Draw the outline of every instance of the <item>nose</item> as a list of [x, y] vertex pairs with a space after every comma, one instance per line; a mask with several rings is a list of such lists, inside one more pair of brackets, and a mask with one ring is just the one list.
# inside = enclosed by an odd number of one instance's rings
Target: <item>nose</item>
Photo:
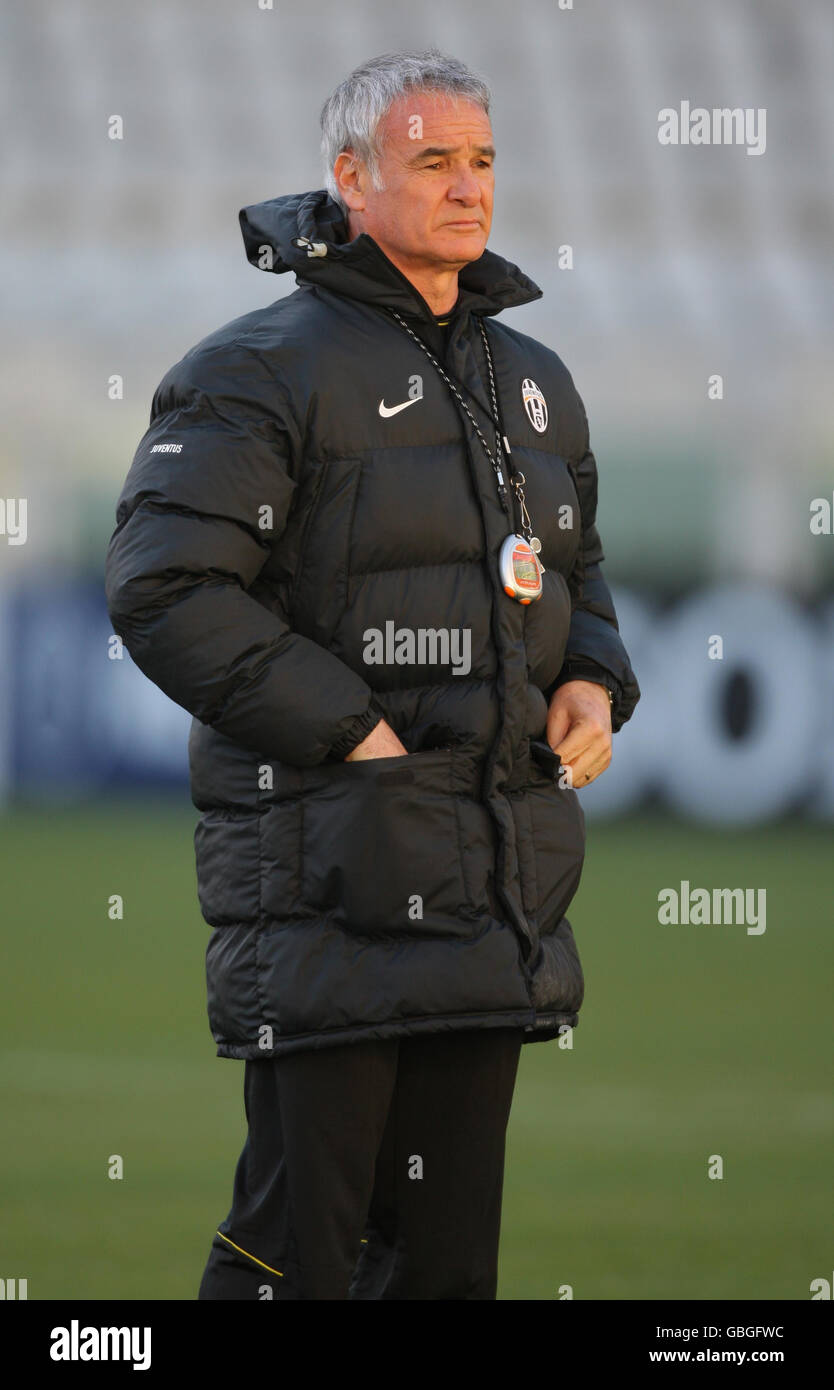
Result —
[[455, 176], [448, 191], [448, 195], [451, 200], [459, 202], [468, 207], [475, 207], [481, 201], [481, 186], [468, 164], [460, 167], [456, 170]]

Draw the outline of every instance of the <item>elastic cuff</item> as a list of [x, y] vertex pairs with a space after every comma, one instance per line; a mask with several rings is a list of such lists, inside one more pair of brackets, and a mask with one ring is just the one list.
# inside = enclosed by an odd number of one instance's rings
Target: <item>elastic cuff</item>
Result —
[[622, 696], [622, 685], [608, 670], [589, 659], [578, 657], [574, 659], [568, 659], [564, 664], [557, 678], [544, 693], [548, 702], [557, 688], [571, 680], [584, 680], [603, 685], [612, 695], [612, 711], [616, 712], [617, 706]]
[[328, 757], [332, 759], [344, 760], [351, 751], [363, 741], [384, 717], [384, 713], [372, 696], [366, 711], [362, 714], [354, 718], [345, 731], [331, 746]]

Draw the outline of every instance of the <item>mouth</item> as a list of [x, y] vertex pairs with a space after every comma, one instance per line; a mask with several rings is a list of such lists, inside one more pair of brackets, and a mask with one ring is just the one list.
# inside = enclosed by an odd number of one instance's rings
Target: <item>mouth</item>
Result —
[[446, 223], [444, 226], [453, 228], [459, 230], [476, 230], [481, 228], [481, 223], [476, 220], [460, 220]]

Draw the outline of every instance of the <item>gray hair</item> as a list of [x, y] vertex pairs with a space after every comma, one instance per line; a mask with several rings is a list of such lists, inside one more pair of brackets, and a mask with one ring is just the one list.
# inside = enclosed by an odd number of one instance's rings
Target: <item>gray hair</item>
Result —
[[379, 171], [381, 144], [377, 133], [380, 122], [392, 104], [406, 93], [414, 91], [433, 91], [479, 104], [488, 115], [491, 95], [487, 84], [460, 61], [432, 47], [424, 51], [382, 54], [360, 65], [337, 87], [324, 104], [320, 116], [324, 184], [331, 197], [346, 211], [333, 171], [334, 161], [342, 151], [350, 149], [367, 165], [374, 189], [382, 190]]

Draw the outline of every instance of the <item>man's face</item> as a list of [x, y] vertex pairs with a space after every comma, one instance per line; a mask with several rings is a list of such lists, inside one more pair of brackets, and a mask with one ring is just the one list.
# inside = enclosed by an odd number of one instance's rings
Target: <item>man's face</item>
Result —
[[494, 150], [490, 119], [479, 105], [432, 92], [406, 95], [393, 104], [380, 124], [381, 155], [379, 173], [384, 191], [373, 189], [368, 172], [361, 166], [361, 193], [351, 200], [362, 205], [350, 209], [349, 226], [352, 236], [366, 231], [401, 269], [448, 270], [459, 269], [483, 255], [491, 225], [494, 187]]

